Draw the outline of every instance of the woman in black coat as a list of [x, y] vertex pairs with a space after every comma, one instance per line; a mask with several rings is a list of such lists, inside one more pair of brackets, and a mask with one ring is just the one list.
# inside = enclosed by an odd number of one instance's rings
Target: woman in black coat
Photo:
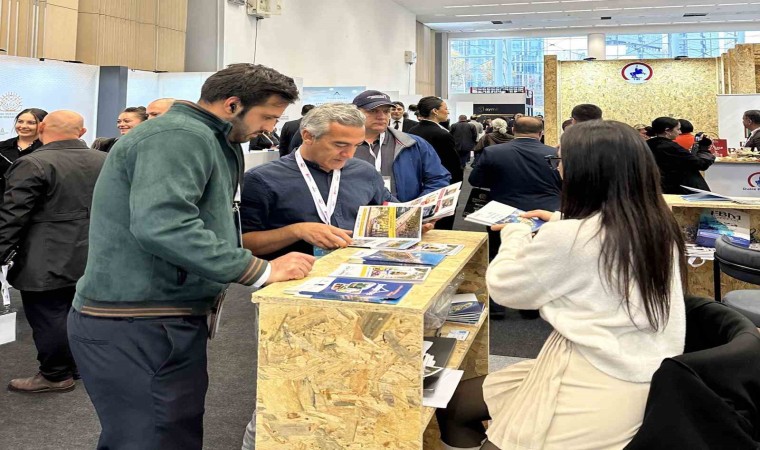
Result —
[[22, 156], [30, 153], [43, 145], [38, 138], [38, 127], [47, 114], [45, 110], [34, 108], [29, 108], [21, 111], [15, 118], [14, 126], [17, 136], [4, 141], [0, 142], [0, 196], [2, 196], [5, 188], [5, 173], [15, 160]]
[[[439, 125], [449, 119], [449, 111], [445, 102], [439, 98], [430, 96], [422, 98], [417, 105], [420, 120], [419, 124], [410, 129], [409, 133], [423, 138], [434, 148], [440, 159], [442, 164], [451, 174], [451, 184], [463, 181], [463, 173], [454, 138], [448, 130]], [[436, 229], [453, 229], [454, 216], [439, 220], [436, 224]]]
[[680, 124], [678, 120], [668, 117], [660, 117], [653, 121], [650, 133], [653, 137], [646, 141], [653, 153], [661, 174], [661, 181], [663, 193], [668, 194], [688, 194], [692, 192], [680, 186], [686, 186], [709, 191], [709, 187], [700, 172], [708, 169], [715, 162], [715, 156], [710, 153], [709, 148], [712, 143], [710, 139], [703, 137], [699, 142], [698, 148], [690, 151], [685, 149], [673, 140], [680, 134]]

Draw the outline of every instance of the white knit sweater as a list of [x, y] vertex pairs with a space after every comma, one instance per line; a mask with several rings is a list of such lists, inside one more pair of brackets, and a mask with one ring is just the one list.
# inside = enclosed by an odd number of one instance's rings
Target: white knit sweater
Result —
[[624, 299], [610, 287], [600, 269], [601, 235], [599, 231], [601, 217], [597, 215], [584, 220], [559, 220], [546, 223], [533, 239], [529, 226], [521, 224], [509, 224], [502, 230], [500, 251], [489, 267], [486, 276], [490, 295], [496, 303], [516, 309], [539, 309], [542, 316], [561, 334], [574, 343], [576, 349], [597, 369], [619, 379], [634, 382], [650, 382], [653, 374], [664, 358], [682, 354], [685, 340], [685, 310], [678, 259], [674, 258], [674, 274], [670, 289], [671, 308], [667, 325], [654, 332], [648, 322], [638, 289], [634, 288], [630, 299], [633, 322], [624, 306]]

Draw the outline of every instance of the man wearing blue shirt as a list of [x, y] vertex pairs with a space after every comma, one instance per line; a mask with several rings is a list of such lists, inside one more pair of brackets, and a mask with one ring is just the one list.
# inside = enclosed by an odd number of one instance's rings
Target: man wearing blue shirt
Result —
[[303, 143], [297, 151], [270, 163], [246, 171], [242, 195], [241, 213], [245, 247], [257, 255], [278, 255], [297, 250], [312, 254], [315, 247], [328, 250], [347, 246], [351, 240], [350, 235], [360, 206], [377, 205], [396, 200], [385, 187], [381, 176], [372, 165], [353, 157], [357, 147], [364, 141], [365, 133], [364, 127], [365, 117], [355, 106], [346, 104], [326, 104], [316, 108], [303, 118], [301, 129]]

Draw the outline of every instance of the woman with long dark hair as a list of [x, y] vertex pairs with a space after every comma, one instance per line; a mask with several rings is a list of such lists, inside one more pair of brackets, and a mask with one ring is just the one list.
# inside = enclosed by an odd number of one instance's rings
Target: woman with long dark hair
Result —
[[[421, 137], [431, 144], [438, 155], [442, 164], [451, 174], [451, 184], [463, 181], [463, 171], [456, 147], [455, 139], [447, 129], [439, 124], [448, 120], [449, 112], [447, 105], [441, 98], [431, 96], [422, 98], [417, 104], [420, 122], [409, 130], [409, 134], [413, 134]], [[453, 229], [454, 216], [439, 220], [436, 224], [436, 229]]]
[[661, 181], [663, 193], [668, 194], [688, 194], [693, 192], [681, 186], [686, 186], [706, 190], [710, 189], [700, 172], [708, 169], [715, 162], [715, 156], [710, 153], [709, 148], [712, 142], [709, 138], [703, 136], [699, 143], [698, 149], [694, 153], [681, 147], [675, 140], [681, 133], [681, 124], [678, 120], [668, 117], [660, 117], [653, 121], [649, 133], [652, 137], [646, 142], [653, 153], [661, 174]]
[[[623, 123], [602, 120], [574, 124], [561, 137], [561, 157], [550, 157], [550, 162], [562, 161], [558, 168], [563, 178], [561, 212], [533, 211], [523, 215], [548, 220], [533, 238], [528, 224], [508, 224], [501, 229], [502, 246], [485, 275], [492, 300], [510, 308], [535, 309], [555, 328], [536, 360], [524, 361], [484, 377], [463, 381], [447, 408], [437, 413], [445, 448], [486, 449], [540, 448], [545, 450], [575, 448], [602, 450], [623, 449], [641, 425], [652, 375], [664, 358], [682, 354], [685, 339], [684, 274], [684, 244], [680, 228], [660, 193], [658, 169], [649, 149], [633, 128]], [[486, 436], [481, 420], [493, 419]]]
[[35, 108], [27, 108], [18, 113], [14, 122], [14, 128], [17, 135], [7, 140], [0, 142], [0, 197], [4, 191], [5, 183], [4, 174], [16, 159], [22, 156], [32, 152], [43, 145], [38, 136], [38, 129], [39, 125], [46, 116], [47, 112], [41, 109]]

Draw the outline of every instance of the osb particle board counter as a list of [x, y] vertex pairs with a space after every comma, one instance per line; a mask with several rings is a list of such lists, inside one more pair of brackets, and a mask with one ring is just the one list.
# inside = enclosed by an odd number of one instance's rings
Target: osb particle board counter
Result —
[[[485, 273], [488, 263], [488, 246], [486, 233], [434, 230], [424, 235], [424, 241], [465, 245], [458, 255], [448, 257], [432, 271], [425, 282], [417, 285], [396, 305], [386, 305], [301, 298], [284, 293], [285, 289], [299, 285], [302, 281], [274, 284], [254, 293], [252, 301], [259, 304], [256, 449], [423, 449], [423, 431], [430, 426], [425, 440], [433, 443], [435, 423], [430, 424], [434, 409], [422, 407], [422, 352], [424, 313], [461, 272], [465, 278], [458, 291], [476, 294], [479, 300], [487, 305], [488, 296], [485, 284]], [[465, 369], [465, 379], [488, 373], [488, 321], [485, 313], [479, 324], [471, 326], [455, 325], [459, 329], [467, 329], [471, 333], [466, 341], [459, 342], [447, 366]], [[316, 263], [311, 276], [327, 276], [340, 264], [345, 262], [359, 249], [342, 249], [322, 258]], [[453, 326], [446, 324], [444, 333]]]
[[[688, 226], [698, 226], [700, 215], [703, 209], [733, 209], [746, 212], [750, 218], [750, 229], [760, 230], [760, 205], [750, 205], [731, 202], [721, 202], [709, 201], [691, 202], [682, 199], [680, 195], [664, 195], [666, 202], [673, 212], [681, 228]], [[689, 293], [714, 298], [713, 271], [713, 261], [706, 261], [704, 265], [695, 268], [690, 266], [688, 272], [688, 283]], [[721, 273], [721, 291], [723, 295], [733, 290], [742, 289], [755, 289], [757, 286], [742, 282]]]

